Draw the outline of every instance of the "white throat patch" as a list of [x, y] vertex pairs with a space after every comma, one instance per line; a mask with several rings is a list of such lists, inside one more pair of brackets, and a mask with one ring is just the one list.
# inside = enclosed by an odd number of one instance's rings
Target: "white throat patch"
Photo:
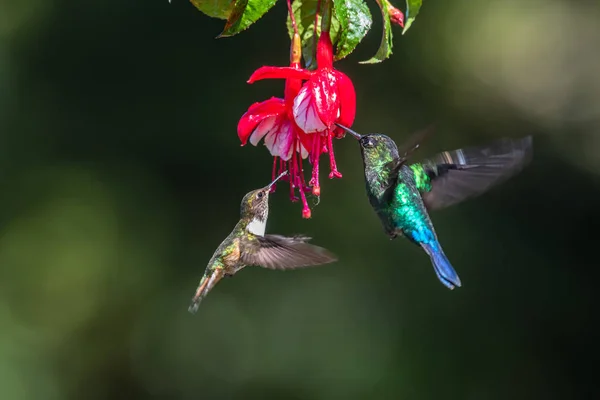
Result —
[[266, 227], [266, 219], [263, 221], [257, 218], [255, 218], [247, 225], [247, 230], [251, 233], [258, 236], [264, 236]]

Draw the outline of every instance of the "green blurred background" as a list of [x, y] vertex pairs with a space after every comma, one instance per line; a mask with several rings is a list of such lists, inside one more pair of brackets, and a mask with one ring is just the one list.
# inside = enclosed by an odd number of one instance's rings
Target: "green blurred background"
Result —
[[289, 52], [283, 1], [245, 33], [215, 41], [224, 21], [209, 19], [184, 0], [71, 1], [0, 0], [0, 396], [3, 400], [122, 399], [542, 399], [595, 398], [597, 386], [598, 341], [598, 259], [600, 184], [600, 11], [597, 1], [552, 0], [428, 1], [406, 36], [397, 27], [393, 58], [378, 65], [358, 65], [374, 53], [380, 41], [381, 20], [375, 2], [370, 2], [375, 26], [354, 54], [337, 65], [354, 80], [357, 93], [356, 130], [385, 132], [398, 141], [435, 121], [438, 130], [417, 154], [422, 158], [444, 149], [484, 143], [498, 137], [534, 134], [534, 161], [522, 174], [478, 199], [432, 214], [440, 238], [464, 285], [451, 293], [437, 281], [426, 255], [405, 240], [388, 241], [366, 198], [358, 145], [350, 138], [335, 143], [342, 180], [322, 180], [322, 197], [310, 220], [301, 220], [300, 205], [289, 202], [285, 185], [272, 198], [268, 231], [283, 234], [304, 233], [341, 256], [338, 264], [284, 273], [250, 267], [215, 287], [194, 316], [186, 309], [211, 253], [236, 223], [243, 194], [270, 181], [272, 160], [264, 147], [239, 147], [236, 122], [251, 103], [282, 94], [282, 81], [244, 82], [259, 65], [287, 65]]

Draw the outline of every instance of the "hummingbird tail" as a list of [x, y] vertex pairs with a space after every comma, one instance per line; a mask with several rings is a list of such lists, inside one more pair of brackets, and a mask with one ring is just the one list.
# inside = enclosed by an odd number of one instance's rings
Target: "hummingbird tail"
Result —
[[202, 300], [215, 285], [224, 275], [224, 271], [223, 268], [216, 268], [211, 272], [206, 272], [202, 278], [194, 296], [188, 310], [190, 313], [195, 314], [197, 311]]
[[437, 276], [442, 283], [451, 290], [462, 285], [459, 277], [447, 258], [438, 242], [435, 241], [430, 243], [421, 243], [421, 246], [430, 257], [432, 263]]

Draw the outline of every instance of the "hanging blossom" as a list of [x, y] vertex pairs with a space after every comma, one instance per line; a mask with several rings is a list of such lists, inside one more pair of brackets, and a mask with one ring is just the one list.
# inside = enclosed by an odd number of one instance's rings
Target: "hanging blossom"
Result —
[[335, 125], [336, 122], [349, 127], [354, 121], [356, 106], [356, 97], [354, 87], [351, 80], [344, 74], [333, 67], [333, 47], [328, 29], [323, 29], [317, 44], [317, 67], [315, 71], [291, 67], [280, 67], [264, 66], [255, 71], [248, 81], [250, 83], [264, 79], [299, 79], [307, 81], [299, 91], [293, 102], [293, 118], [298, 127], [306, 134], [301, 137], [303, 146], [308, 149], [310, 161], [313, 167], [311, 179], [309, 183], [315, 196], [320, 196], [319, 173], [319, 158], [322, 153], [328, 153], [330, 161], [330, 171], [329, 178], [339, 178], [343, 175], [338, 171], [333, 150], [332, 139], [345, 137], [345, 132]]
[[[251, 105], [248, 110], [241, 118], [238, 124], [238, 134], [243, 146], [249, 141], [254, 147], [263, 139], [266, 147], [274, 157], [273, 170], [273, 179], [287, 168], [289, 173], [284, 179], [288, 179], [290, 183], [290, 196], [292, 201], [299, 201], [294, 192], [297, 187], [303, 204], [302, 214], [303, 218], [311, 218], [311, 211], [308, 205], [305, 192], [310, 192], [311, 188], [306, 185], [303, 172], [302, 159], [306, 159], [309, 154], [306, 145], [310, 145], [310, 141], [306, 134], [299, 128], [294, 119], [293, 114], [294, 100], [302, 87], [302, 80], [298, 78], [287, 78], [285, 85], [284, 99], [274, 97], [262, 102]], [[301, 50], [301, 42], [300, 37], [296, 32], [292, 40], [290, 69], [300, 70]]]

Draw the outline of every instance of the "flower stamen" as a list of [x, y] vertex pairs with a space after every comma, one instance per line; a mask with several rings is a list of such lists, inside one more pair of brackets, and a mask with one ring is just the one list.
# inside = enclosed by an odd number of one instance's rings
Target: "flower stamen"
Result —
[[327, 144], [330, 163], [330, 172], [329, 177], [330, 179], [337, 178], [341, 178], [342, 174], [337, 170], [336, 160], [335, 159], [332, 141], [332, 135], [328, 133], [327, 138]]

